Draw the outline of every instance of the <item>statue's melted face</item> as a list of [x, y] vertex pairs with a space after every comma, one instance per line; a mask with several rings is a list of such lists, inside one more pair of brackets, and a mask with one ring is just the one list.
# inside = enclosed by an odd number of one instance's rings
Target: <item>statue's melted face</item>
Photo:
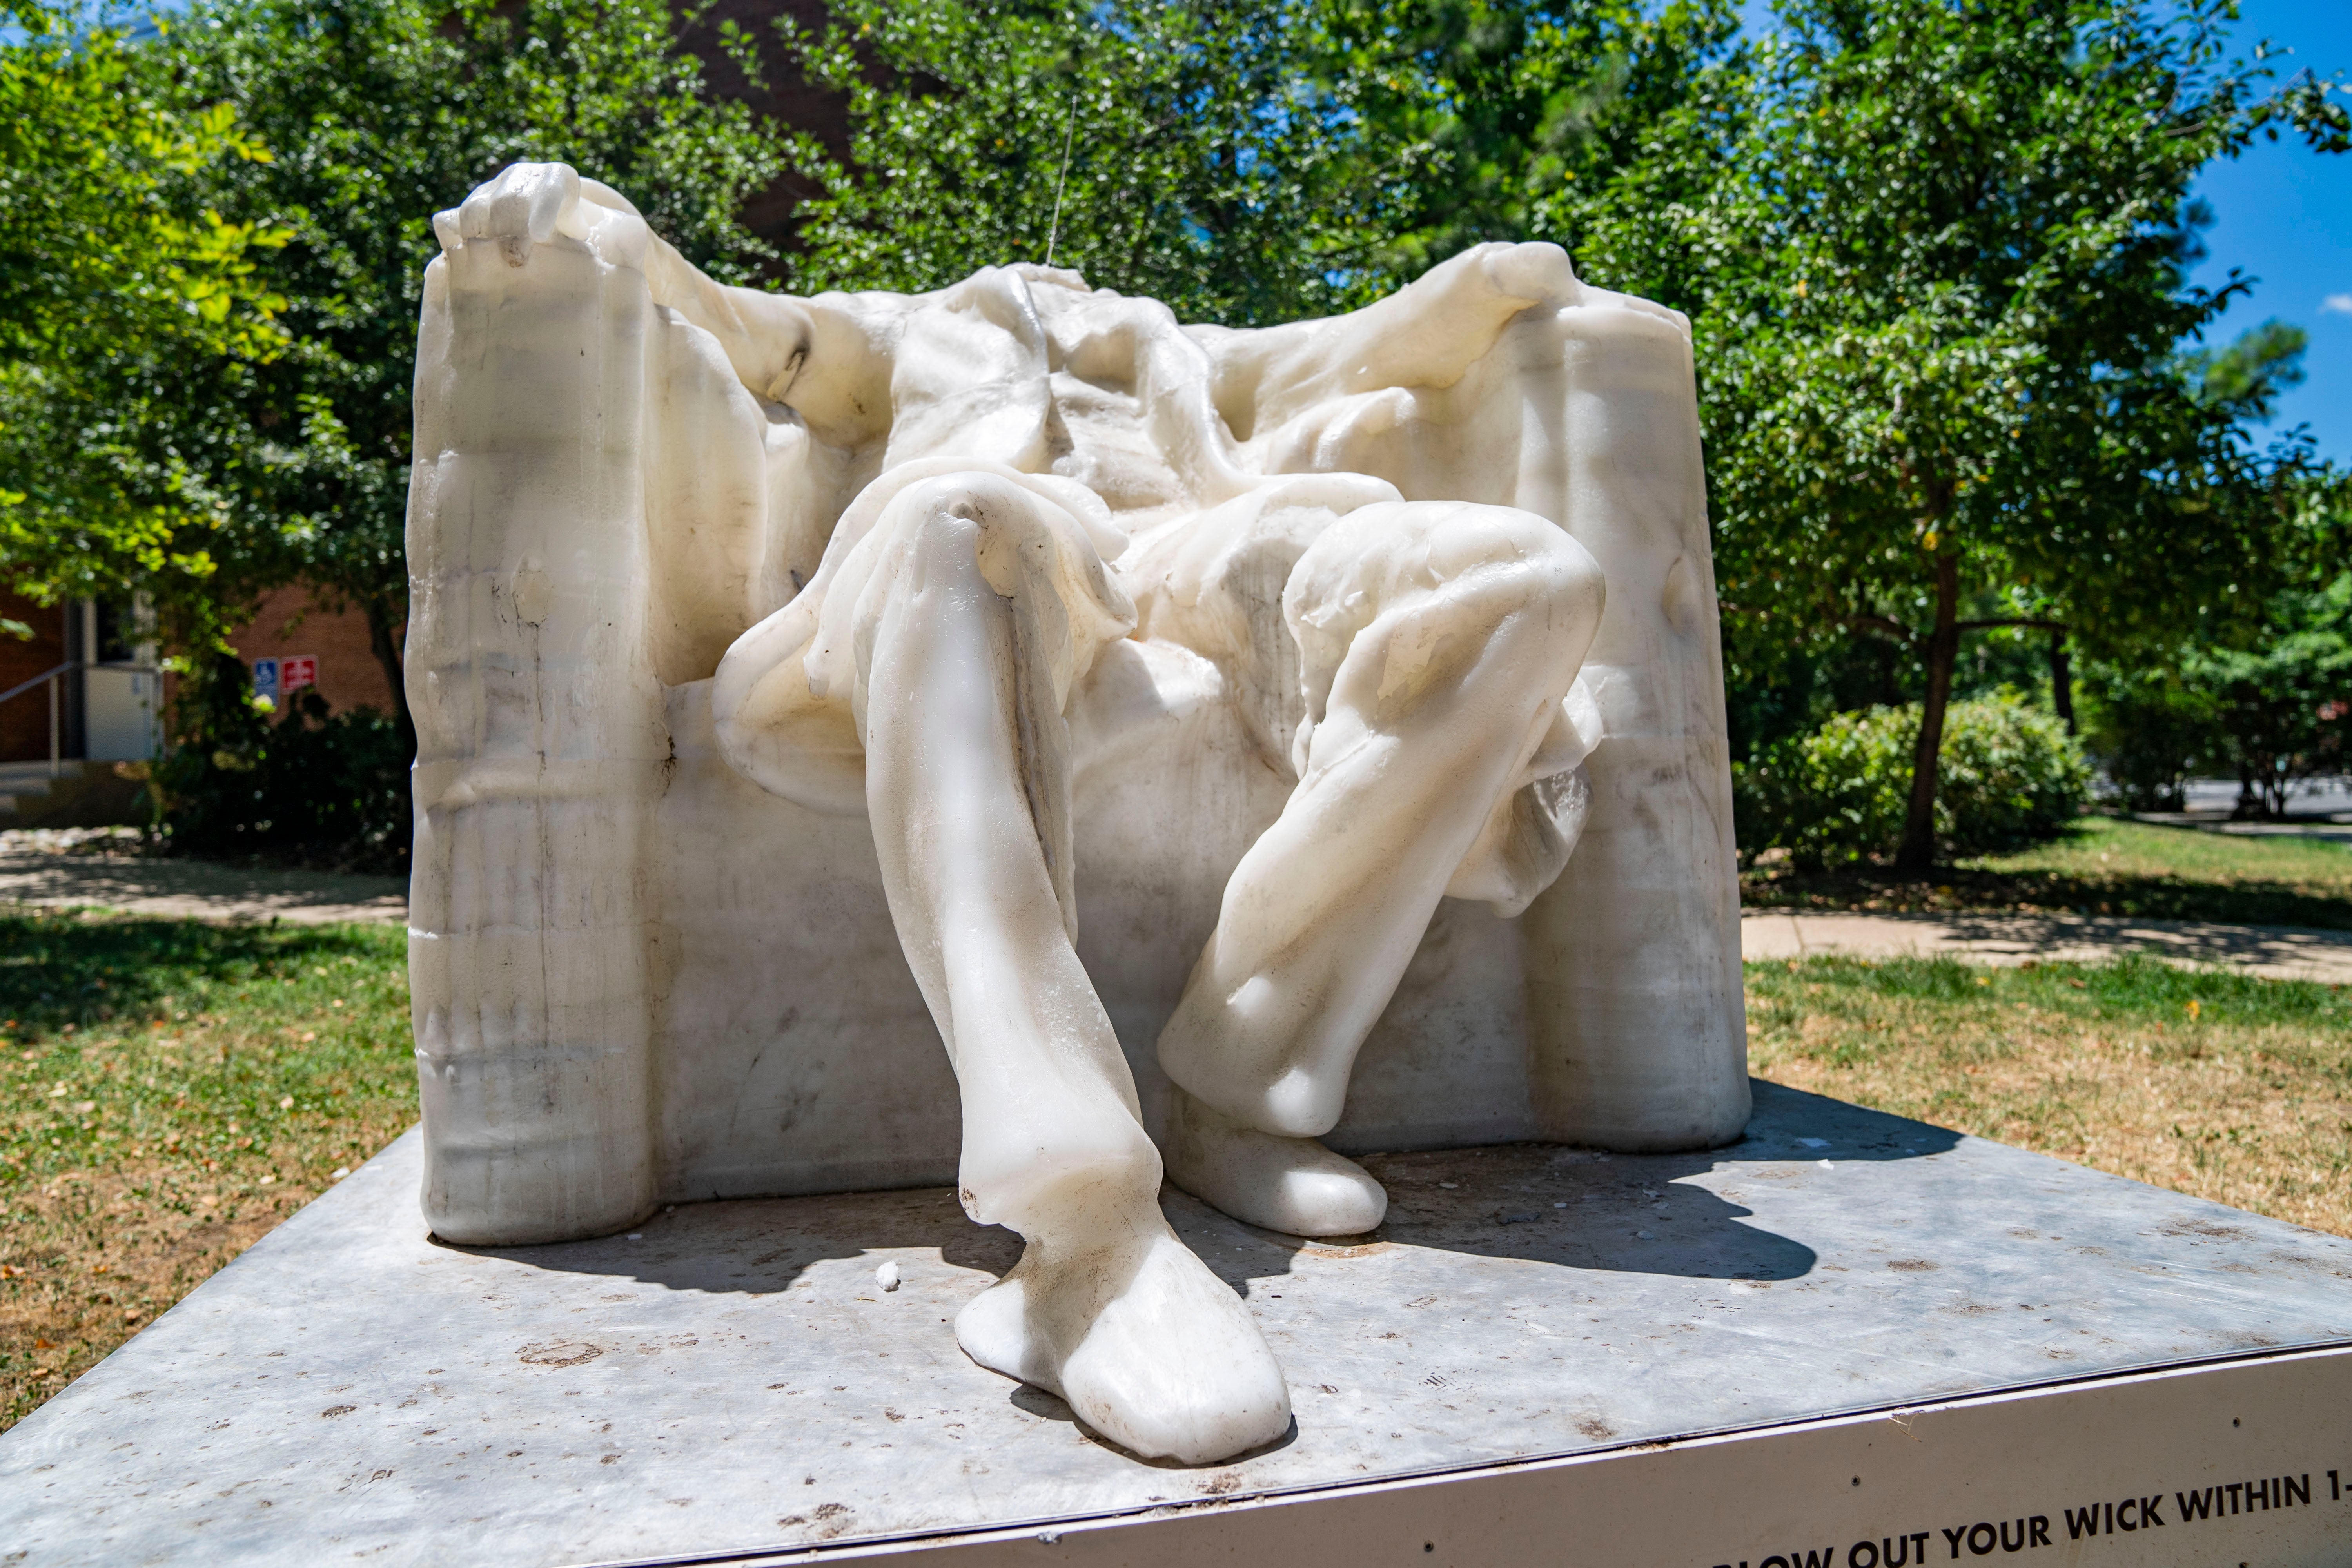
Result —
[[1131, 531], [1192, 506], [1186, 486], [1149, 431], [1139, 399], [1115, 384], [1092, 381], [1062, 370], [1050, 376], [1047, 437], [1052, 471], [1082, 483], [1099, 496]]

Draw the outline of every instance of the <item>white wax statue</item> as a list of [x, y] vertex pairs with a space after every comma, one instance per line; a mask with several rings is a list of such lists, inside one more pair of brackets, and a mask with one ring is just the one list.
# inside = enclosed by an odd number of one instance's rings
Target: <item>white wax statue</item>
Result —
[[[1606, 680], [1579, 677], [1616, 595], [1645, 593], [1663, 625], [1714, 619], [1705, 558], [1684, 548], [1657, 582], [1620, 584], [1556, 519], [1488, 500], [1477, 424], [1414, 435], [1412, 414], [1491, 361], [1515, 322], [1579, 311], [1687, 352], [1687, 324], [1658, 307], [1583, 288], [1557, 247], [1481, 245], [1352, 316], [1254, 331], [1181, 326], [1168, 310], [1036, 265], [992, 268], [938, 293], [790, 296], [717, 286], [679, 258], [618, 195], [560, 164], [518, 164], [439, 217], [420, 355], [413, 556], [448, 555], [453, 518], [511, 505], [607, 509], [615, 489], [669, 488], [641, 559], [514, 559], [470, 576], [420, 563], [411, 654], [471, 616], [518, 630], [505, 671], [531, 725], [547, 722], [545, 637], [568, 574], [652, 577], [644, 615], [625, 626], [617, 578], [604, 625], [675, 681], [706, 677], [719, 746], [737, 772], [805, 809], [866, 819], [897, 937], [953, 1067], [961, 1110], [961, 1198], [969, 1215], [1025, 1238], [1020, 1265], [961, 1311], [954, 1331], [975, 1362], [1060, 1394], [1088, 1426], [1139, 1455], [1207, 1463], [1276, 1440], [1291, 1421], [1283, 1376], [1242, 1302], [1173, 1236], [1158, 1204], [1164, 1178], [1245, 1222], [1310, 1237], [1373, 1230], [1387, 1196], [1364, 1169], [1317, 1141], [1340, 1120], [1355, 1060], [1447, 897], [1518, 918], [1569, 865], [1592, 795], [1581, 764], [1611, 738]], [[1118, 1037], [1079, 953], [1073, 781], [1116, 761], [1153, 692], [1198, 679], [1202, 663], [1287, 799], [1229, 873], [1212, 930], [1156, 1042], [1171, 1092], [1156, 1147]], [[492, 1173], [428, 1182], [427, 1214], [452, 1240], [536, 1240], [630, 1224], [651, 1189], [551, 1220], [499, 1165], [520, 1089], [467, 1089], [465, 1029], [432, 999], [466, 989], [430, 965], [513, 965], [519, 955], [484, 933], [470, 955], [420, 958], [419, 1031], [429, 1139]], [[488, 787], [500, 705], [452, 703], [427, 646], [420, 712], [466, 711], [470, 736], [426, 717], [418, 773], [420, 867], [434, 824]], [[1675, 1131], [1595, 1138], [1633, 1147], [1723, 1142], [1746, 1120], [1746, 1084], [1713, 1032]], [[569, 723], [615, 767], [642, 766], [661, 739], [575, 695]], [[612, 385], [615, 341], [646, 390], [582, 422], [569, 384]], [[546, 1044], [586, 1060], [583, 1103], [636, 1092], [595, 1047]], [[1696, 458], [1679, 426], [1661, 437], [1679, 482]], [[562, 1157], [603, 1159], [600, 1131], [582, 1122]], [[492, 598], [461, 613], [446, 584]]]

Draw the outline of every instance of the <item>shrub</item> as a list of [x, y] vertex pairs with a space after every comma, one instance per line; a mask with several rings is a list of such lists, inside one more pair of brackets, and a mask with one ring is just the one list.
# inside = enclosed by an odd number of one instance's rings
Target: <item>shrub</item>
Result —
[[150, 774], [160, 831], [175, 852], [209, 857], [261, 857], [352, 870], [400, 874], [407, 870], [412, 825], [407, 772], [413, 748], [394, 721], [368, 710], [332, 715], [315, 691], [304, 691], [278, 714], [253, 703], [245, 666], [232, 658], [207, 672], [201, 692], [181, 705], [175, 749]]
[[[1817, 731], [1780, 741], [1754, 761], [1735, 769], [1736, 811], [1743, 856], [1771, 847], [1785, 847], [1800, 868], [1814, 868], [1893, 854], [1901, 843], [1921, 710], [1879, 707], [1836, 716]], [[1951, 704], [1942, 741], [1936, 824], [1939, 852], [1951, 857], [1994, 852], [2047, 836], [2080, 812], [2091, 773], [2079, 747], [2058, 721], [2011, 695]]]

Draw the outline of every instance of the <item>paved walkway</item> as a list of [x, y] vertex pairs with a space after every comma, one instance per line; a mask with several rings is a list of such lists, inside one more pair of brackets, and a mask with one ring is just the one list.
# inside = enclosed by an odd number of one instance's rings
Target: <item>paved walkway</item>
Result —
[[2341, 843], [2352, 843], [2352, 814], [2336, 813], [2321, 816], [2298, 815], [2281, 821], [2237, 821], [2223, 814], [2190, 812], [2187, 813], [2134, 813], [2133, 820], [2149, 825], [2191, 828], [2209, 833], [2235, 837], [2313, 838]]
[[2240, 792], [2235, 780], [2190, 780], [2183, 786], [2185, 811], [2134, 814], [2135, 820], [2154, 825], [2184, 827], [2236, 837], [2300, 837], [2352, 844], [2352, 784], [2340, 780], [2313, 781], [2300, 787], [2290, 799], [2288, 817], [2276, 822], [2240, 822], [2231, 816]]
[[405, 879], [295, 870], [248, 869], [192, 860], [145, 858], [127, 851], [131, 837], [115, 829], [21, 829], [0, 831], [0, 905], [95, 906], [150, 915], [242, 922], [278, 920], [300, 923], [351, 921], [404, 923], [407, 910]]
[[2352, 931], [2108, 917], [1954, 911], [1930, 914], [1852, 914], [1748, 910], [1742, 920], [1742, 956], [1749, 961], [1790, 959], [1834, 953], [1873, 957], [1919, 956], [1944, 953], [1999, 964], [2041, 962], [2102, 962], [2132, 951], [2182, 963], [2216, 965], [2266, 977], [2352, 984]]
[[[1958, 912], [1936, 914], [1826, 914], [1749, 910], [1742, 920], [1742, 956], [1754, 962], [1835, 953], [1881, 957], [1948, 953], [1997, 964], [2028, 960], [2099, 962], [2126, 952], [2144, 952], [2174, 962], [2221, 965], [2264, 976], [2352, 984], [2352, 932], [2102, 917]], [[143, 914], [228, 921], [366, 922], [403, 923], [406, 917], [406, 888], [401, 879], [290, 870], [247, 869], [197, 861], [142, 858], [113, 847], [127, 841], [110, 829], [0, 830], [0, 906], [100, 907]]]

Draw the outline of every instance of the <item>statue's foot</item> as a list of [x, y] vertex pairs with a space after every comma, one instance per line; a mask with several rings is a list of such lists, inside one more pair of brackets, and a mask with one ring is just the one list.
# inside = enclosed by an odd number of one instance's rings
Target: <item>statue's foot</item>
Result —
[[1375, 1229], [1383, 1219], [1388, 1201], [1384, 1188], [1364, 1169], [1312, 1139], [1267, 1133], [1242, 1125], [1182, 1089], [1174, 1089], [1164, 1159], [1168, 1180], [1231, 1216], [1270, 1230], [1304, 1237], [1358, 1235]]
[[966, 1305], [954, 1323], [960, 1345], [979, 1364], [1060, 1395], [1087, 1426], [1139, 1456], [1207, 1465], [1271, 1443], [1287, 1431], [1292, 1414], [1281, 1369], [1241, 1300], [1171, 1233], [1155, 1208], [1121, 1240], [1078, 1249], [1030, 1247], [1010, 1275]]

